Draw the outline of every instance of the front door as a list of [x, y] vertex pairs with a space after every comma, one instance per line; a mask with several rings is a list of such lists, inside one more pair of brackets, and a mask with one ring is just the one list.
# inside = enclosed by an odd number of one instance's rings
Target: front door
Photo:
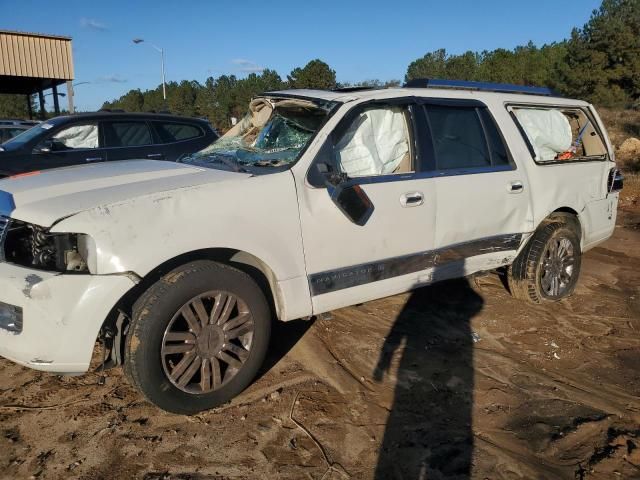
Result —
[[95, 121], [82, 124], [75, 124], [61, 129], [51, 134], [35, 147], [32, 155], [26, 159], [26, 168], [33, 170], [47, 169], [104, 161], [105, 156], [101, 148], [99, 125]]
[[[435, 179], [421, 176], [421, 149], [413, 104], [411, 98], [357, 105], [345, 115], [320, 149], [310, 170], [310, 176], [296, 175], [305, 258], [314, 314], [408, 290], [431, 279], [430, 274], [434, 236], [436, 204]], [[316, 172], [318, 162], [328, 166], [347, 180], [337, 188], [357, 187], [364, 193], [371, 209], [363, 215], [366, 206], [356, 204], [362, 199], [353, 190], [341, 207], [334, 202]], [[360, 221], [355, 221], [346, 214], [352, 206]]]

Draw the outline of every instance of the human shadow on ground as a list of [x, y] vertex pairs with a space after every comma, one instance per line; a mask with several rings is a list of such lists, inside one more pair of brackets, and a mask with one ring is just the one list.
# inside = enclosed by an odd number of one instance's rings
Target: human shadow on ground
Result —
[[471, 319], [481, 311], [484, 303], [481, 296], [472, 289], [468, 280], [463, 278], [434, 284], [414, 291], [396, 319], [385, 341], [373, 377], [378, 382], [383, 382], [385, 375], [397, 370], [394, 400], [387, 423], [375, 473], [375, 480], [403, 479], [422, 480], [451, 479], [470, 479], [473, 449], [472, 414], [474, 380], [473, 367], [473, 354], [474, 336], [470, 325]]

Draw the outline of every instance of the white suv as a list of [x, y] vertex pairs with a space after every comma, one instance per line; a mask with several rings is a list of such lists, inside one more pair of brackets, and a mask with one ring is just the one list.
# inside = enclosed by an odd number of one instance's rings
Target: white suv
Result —
[[597, 112], [586, 102], [561, 98], [544, 89], [503, 85], [421, 80], [401, 88], [340, 91], [293, 90], [267, 93], [251, 101], [248, 116], [212, 145], [180, 162], [127, 161], [66, 168], [0, 180], [0, 355], [32, 368], [75, 375], [87, 371], [97, 339], [110, 350], [110, 364], [123, 364], [129, 379], [152, 402], [169, 412], [192, 413], [227, 402], [249, 384], [260, 367], [268, 347], [272, 318], [287, 321], [402, 292], [437, 281], [504, 267], [513, 295], [532, 302], [556, 301], [572, 293], [580, 271], [581, 253], [612, 236], [621, 179], [616, 173], [612, 148]]

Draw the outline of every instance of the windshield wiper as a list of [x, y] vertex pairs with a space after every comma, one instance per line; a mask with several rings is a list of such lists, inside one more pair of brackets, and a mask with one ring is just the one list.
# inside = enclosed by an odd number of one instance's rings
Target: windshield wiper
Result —
[[247, 169], [243, 167], [239, 161], [234, 159], [232, 160], [228, 158], [224, 157], [215, 157], [214, 161], [218, 161], [218, 162], [222, 163], [236, 172], [245, 173], [249, 173]]

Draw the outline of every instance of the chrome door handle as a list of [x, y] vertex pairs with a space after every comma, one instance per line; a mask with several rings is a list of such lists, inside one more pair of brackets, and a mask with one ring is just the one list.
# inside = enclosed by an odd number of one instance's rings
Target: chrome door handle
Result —
[[412, 207], [422, 205], [424, 202], [424, 195], [420, 192], [410, 192], [403, 194], [400, 198], [400, 204], [404, 207]]
[[148, 153], [147, 158], [151, 159], [156, 158], [163, 158], [164, 156], [164, 155], [160, 153], [157, 153], [153, 154], [149, 154]]
[[509, 188], [509, 192], [512, 193], [520, 193], [524, 190], [524, 186], [522, 182], [520, 181], [515, 181], [510, 183]]
[[103, 158], [101, 157], [90, 157], [85, 159], [85, 161], [88, 163], [99, 162], [103, 160]]

